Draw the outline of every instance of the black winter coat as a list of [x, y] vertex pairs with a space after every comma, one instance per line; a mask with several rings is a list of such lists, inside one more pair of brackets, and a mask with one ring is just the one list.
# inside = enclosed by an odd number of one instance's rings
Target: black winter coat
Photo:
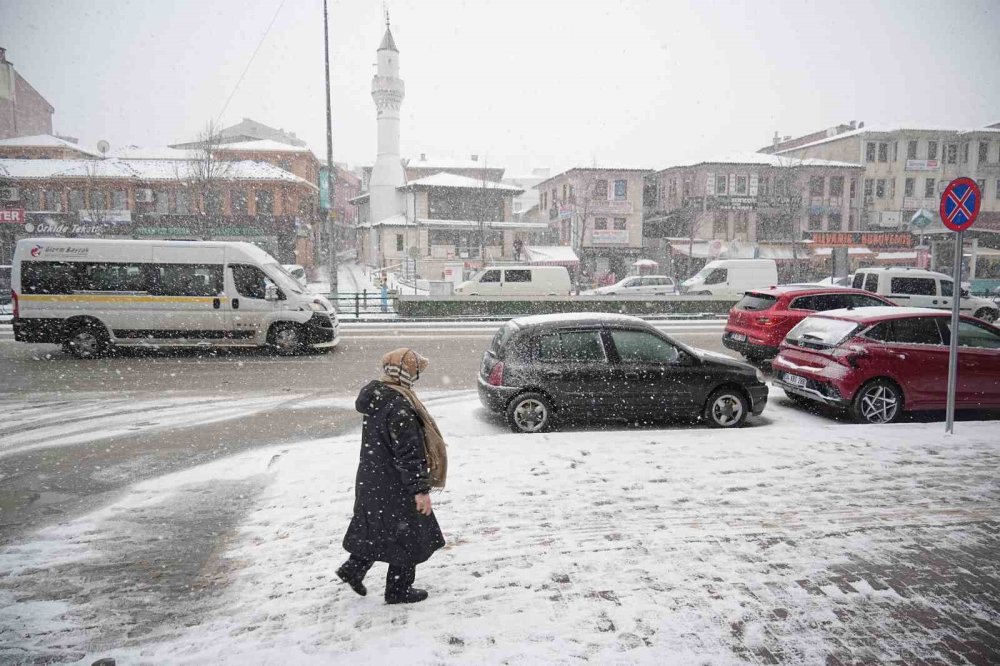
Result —
[[359, 557], [400, 566], [414, 565], [425, 561], [446, 543], [434, 515], [424, 516], [416, 510], [415, 495], [429, 492], [429, 473], [424, 446], [423, 427], [418, 414], [404, 396], [379, 381], [372, 381], [360, 391], [355, 408], [364, 415], [361, 452], [356, 479], [354, 513], [342, 544], [346, 550]]

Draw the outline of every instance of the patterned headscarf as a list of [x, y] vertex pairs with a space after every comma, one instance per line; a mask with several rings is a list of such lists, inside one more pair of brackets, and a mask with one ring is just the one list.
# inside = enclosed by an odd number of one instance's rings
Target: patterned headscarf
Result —
[[385, 354], [381, 360], [381, 367], [384, 376], [382, 380], [391, 383], [397, 383], [405, 387], [411, 387], [419, 378], [421, 372], [427, 368], [429, 361], [410, 348], [399, 348]]

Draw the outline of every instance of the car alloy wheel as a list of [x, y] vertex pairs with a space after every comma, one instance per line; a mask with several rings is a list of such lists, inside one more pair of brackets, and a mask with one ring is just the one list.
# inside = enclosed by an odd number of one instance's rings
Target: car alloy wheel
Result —
[[897, 420], [901, 414], [901, 396], [896, 387], [887, 381], [878, 380], [863, 387], [855, 401], [855, 415], [859, 421], [872, 424], [891, 423]]
[[513, 431], [525, 433], [534, 433], [543, 431], [550, 425], [552, 410], [546, 398], [539, 393], [528, 393], [517, 397], [512, 401], [507, 411], [508, 420]]
[[979, 319], [988, 323], [992, 323], [996, 321], [998, 317], [998, 312], [994, 310], [987, 308], [982, 308], [976, 312], [974, 316]]
[[294, 354], [301, 350], [302, 342], [299, 327], [293, 324], [284, 324], [276, 326], [272, 336], [272, 343], [276, 351], [282, 355], [289, 355]]
[[737, 427], [743, 424], [747, 416], [748, 407], [746, 399], [739, 391], [731, 389], [721, 389], [712, 394], [707, 403], [705, 416], [713, 427], [728, 428]]

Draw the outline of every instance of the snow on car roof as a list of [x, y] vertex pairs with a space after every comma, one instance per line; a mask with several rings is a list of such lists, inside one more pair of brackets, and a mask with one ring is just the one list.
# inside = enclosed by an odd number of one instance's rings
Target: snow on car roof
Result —
[[950, 316], [949, 311], [929, 308], [885, 306], [876, 306], [874, 307], [866, 307], [825, 311], [809, 316], [816, 316], [859, 321], [866, 321], [901, 318], [912, 316]]
[[590, 312], [577, 312], [573, 313], [562, 313], [538, 315], [532, 315], [516, 318], [512, 320], [517, 326], [522, 327], [597, 322], [649, 326], [645, 321], [637, 317], [612, 313]]

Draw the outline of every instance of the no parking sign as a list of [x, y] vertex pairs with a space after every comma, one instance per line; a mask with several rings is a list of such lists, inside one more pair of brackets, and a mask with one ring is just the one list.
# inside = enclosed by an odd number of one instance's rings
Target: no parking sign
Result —
[[940, 214], [943, 224], [952, 231], [961, 232], [967, 230], [973, 223], [978, 216], [982, 201], [980, 189], [975, 181], [966, 177], [961, 177], [950, 182], [942, 194], [940, 206]]

